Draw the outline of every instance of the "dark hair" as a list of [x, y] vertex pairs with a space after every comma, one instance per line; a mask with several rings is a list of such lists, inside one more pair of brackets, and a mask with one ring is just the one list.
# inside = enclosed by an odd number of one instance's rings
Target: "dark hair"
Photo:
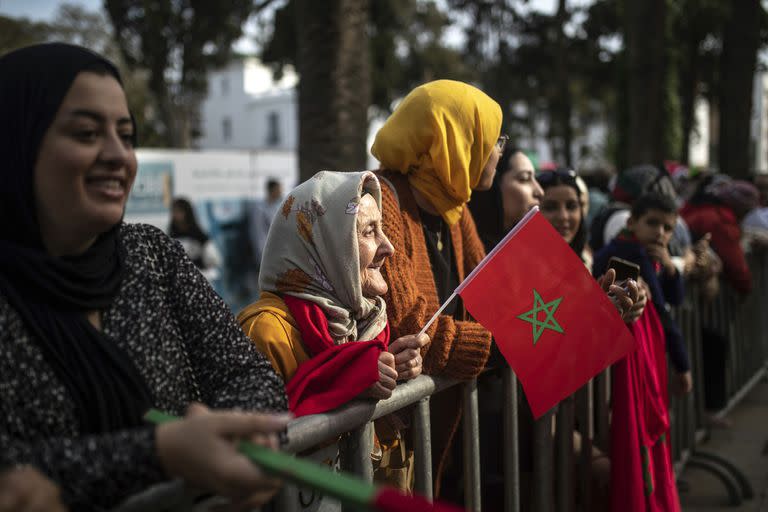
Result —
[[623, 202], [631, 204], [639, 197], [645, 194], [654, 193], [665, 195], [675, 199], [677, 198], [677, 193], [672, 178], [663, 166], [659, 166], [646, 164], [631, 167], [621, 172], [618, 176], [611, 196], [617, 201]]
[[552, 170], [550, 170], [537, 172], [536, 177], [540, 185], [544, 188], [561, 185], [566, 185], [576, 189], [580, 197], [580, 191], [576, 183], [576, 179], [577, 175], [575, 171], [566, 167], [558, 167]]
[[500, 180], [501, 176], [507, 172], [509, 168], [509, 163], [513, 155], [519, 152], [523, 151], [511, 144], [507, 144], [504, 149], [497, 163], [496, 170], [495, 182]]
[[473, 191], [468, 205], [475, 221], [477, 232], [487, 251], [491, 250], [505, 235], [503, 213], [503, 205], [500, 184], [502, 177], [508, 170], [510, 161], [513, 155], [521, 151], [511, 144], [507, 144], [496, 166], [496, 173], [491, 188], [486, 191]]
[[631, 215], [634, 219], [638, 219], [651, 210], [658, 210], [668, 214], [677, 214], [677, 206], [675, 202], [671, 197], [657, 193], [650, 193], [641, 196], [632, 204], [631, 211]]
[[[169, 235], [173, 238], [187, 236], [197, 240], [203, 244], [208, 241], [208, 237], [199, 226], [190, 201], [185, 198], [177, 198], [173, 200], [171, 208], [171, 220], [169, 230]], [[177, 208], [182, 211], [185, 221], [185, 226], [178, 226], [173, 217], [173, 210]]]
[[271, 192], [277, 188], [280, 187], [280, 183], [277, 179], [271, 178], [267, 181], [267, 189], [270, 193]]
[[545, 192], [549, 188], [557, 186], [567, 186], [573, 189], [576, 193], [579, 202], [581, 215], [579, 226], [576, 234], [570, 244], [570, 246], [580, 257], [586, 245], [587, 239], [587, 231], [585, 223], [585, 218], [583, 210], [583, 200], [582, 195], [576, 181], [577, 173], [571, 169], [564, 167], [559, 167], [553, 170], [540, 172], [536, 175], [537, 180], [542, 188]]

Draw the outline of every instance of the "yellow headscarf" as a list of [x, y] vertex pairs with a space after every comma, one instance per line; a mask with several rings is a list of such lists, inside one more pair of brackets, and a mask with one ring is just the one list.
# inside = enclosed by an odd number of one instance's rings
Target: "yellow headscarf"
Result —
[[499, 104], [477, 88], [458, 81], [438, 80], [420, 86], [409, 93], [377, 133], [371, 152], [385, 168], [407, 174], [410, 185], [428, 199], [450, 226], [459, 220], [465, 203], [470, 199], [471, 191], [478, 183], [500, 133], [502, 114]]

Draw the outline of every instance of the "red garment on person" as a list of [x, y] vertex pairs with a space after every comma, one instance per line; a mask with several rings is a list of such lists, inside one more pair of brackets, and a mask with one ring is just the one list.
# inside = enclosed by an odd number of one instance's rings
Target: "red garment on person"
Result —
[[713, 204], [692, 204], [688, 203], [680, 210], [680, 214], [688, 225], [692, 233], [700, 235], [710, 233], [711, 237], [710, 245], [723, 262], [723, 273], [728, 283], [740, 294], [749, 294], [752, 289], [752, 276], [740, 243], [742, 232], [739, 221], [732, 209], [725, 205]]
[[681, 510], [675, 482], [670, 449], [667, 380], [667, 368], [664, 332], [653, 302], [648, 301], [643, 315], [629, 326], [637, 342], [637, 349], [612, 367], [611, 473], [611, 512], [676, 512]]
[[379, 512], [463, 512], [467, 509], [451, 504], [437, 501], [431, 502], [419, 496], [413, 496], [404, 494], [393, 488], [383, 487], [376, 495], [374, 504], [374, 509]]
[[368, 341], [356, 341], [337, 345], [329, 333], [327, 319], [321, 308], [315, 303], [285, 294], [283, 298], [301, 333], [303, 343], [312, 358], [299, 365], [297, 371], [286, 386], [290, 409], [296, 417], [325, 412], [333, 409], [355, 398], [378, 380], [378, 359], [381, 352], [387, 350], [390, 332], [388, 323], [375, 339]]

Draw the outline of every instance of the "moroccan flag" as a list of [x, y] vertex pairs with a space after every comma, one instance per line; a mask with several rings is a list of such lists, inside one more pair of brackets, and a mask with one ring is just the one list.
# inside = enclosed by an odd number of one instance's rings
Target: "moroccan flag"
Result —
[[582, 386], [591, 378], [635, 348], [635, 340], [615, 308], [576, 254], [543, 216], [535, 208], [497, 245], [456, 290], [475, 319], [492, 332], [499, 349], [520, 380], [533, 413], [536, 418]]

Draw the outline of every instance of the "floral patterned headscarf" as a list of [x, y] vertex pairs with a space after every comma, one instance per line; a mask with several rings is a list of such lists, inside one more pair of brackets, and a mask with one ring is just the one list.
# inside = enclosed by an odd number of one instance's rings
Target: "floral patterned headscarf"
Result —
[[386, 310], [383, 298], [368, 299], [363, 296], [360, 276], [357, 231], [357, 215], [361, 198], [366, 193], [371, 194], [381, 209], [381, 195], [379, 181], [372, 172], [338, 172], [322, 171], [295, 188], [288, 196], [272, 222], [263, 255], [259, 282], [261, 290], [300, 298], [317, 304], [326, 315], [331, 336], [338, 345], [348, 341], [367, 341], [375, 338], [386, 326]]

